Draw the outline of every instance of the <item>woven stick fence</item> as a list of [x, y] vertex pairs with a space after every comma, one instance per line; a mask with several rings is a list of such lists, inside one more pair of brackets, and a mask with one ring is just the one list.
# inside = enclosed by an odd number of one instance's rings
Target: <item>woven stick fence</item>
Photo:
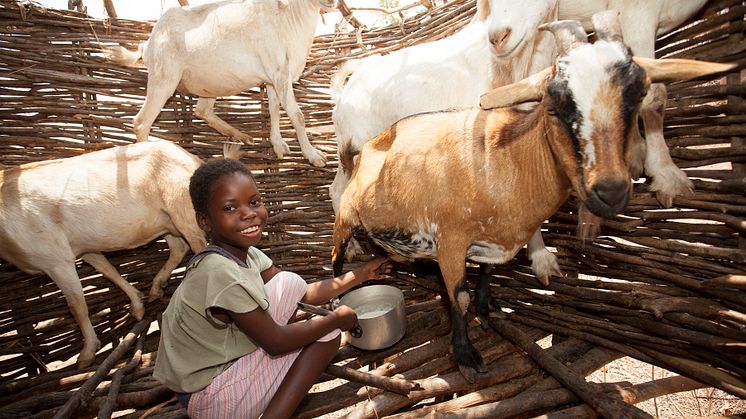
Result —
[[[490, 372], [475, 383], [465, 383], [448, 355], [450, 326], [441, 286], [434, 281], [397, 271], [389, 281], [406, 291], [408, 331], [403, 341], [383, 351], [364, 352], [345, 345], [297, 413], [306, 419], [344, 410], [351, 417], [420, 417], [426, 414], [447, 416], [456, 411], [478, 417], [532, 416], [551, 411], [582, 418], [616, 411], [619, 416], [644, 416], [630, 405], [678, 389], [712, 386], [746, 399], [746, 153], [742, 75], [736, 71], [721, 80], [678, 83], [670, 86], [664, 130], [675, 163], [686, 170], [696, 187], [695, 195], [676, 198], [672, 209], [662, 209], [646, 183], [636, 183], [634, 196], [624, 214], [602, 224], [600, 238], [584, 243], [574, 238], [578, 218], [575, 204], [570, 202], [545, 224], [545, 242], [556, 249], [566, 277], [553, 279], [549, 287], [541, 287], [531, 272], [524, 252], [493, 271], [493, 295], [508, 312], [483, 327], [472, 323], [469, 335], [484, 355]], [[165, 307], [166, 300], [146, 304], [146, 319], [139, 323], [129, 315], [127, 297], [81, 261], [78, 265], [94, 327], [105, 348], [92, 367], [78, 370], [72, 362], [81, 347], [81, 336], [58, 289], [47, 276], [27, 274], [0, 260], [0, 417], [108, 417], [114, 412], [129, 411], [125, 417], [185, 417], [172, 393], [151, 378], [159, 333], [147, 327]], [[0, 0], [0, 164], [9, 166], [71, 156], [134, 141], [130, 125], [144, 98], [147, 71], [116, 66], [102, 58], [100, 45], [134, 45], [148, 38], [152, 24], [119, 19], [98, 20], [70, 11], [48, 10], [34, 3]], [[304, 74], [294, 88], [314, 145], [327, 153], [328, 167], [314, 168], [303, 159], [288, 118], [281, 120], [283, 136], [290, 139], [291, 155], [277, 161], [267, 140], [269, 117], [262, 88], [218, 101], [216, 112], [232, 125], [262, 141], [245, 149], [244, 160], [255, 174], [271, 215], [263, 248], [281, 268], [297, 272], [310, 281], [330, 276], [329, 257], [333, 216], [327, 190], [336, 170], [336, 146], [330, 124], [333, 105], [328, 88], [331, 75], [345, 59], [386, 52], [451, 35], [466, 24], [475, 11], [475, 1], [455, 1], [427, 10], [394, 26], [316, 37]], [[715, 0], [691, 24], [658, 40], [658, 56], [688, 57], [745, 64], [744, 2]], [[221, 154], [223, 138], [192, 115], [196, 98], [177, 93], [163, 108], [151, 135], [174, 141], [203, 159]], [[624, 354], [682, 374], [673, 381], [655, 381], [622, 390], [585, 383], [582, 377]], [[157, 241], [136, 249], [106, 254], [129, 282], [145, 293], [167, 255], [166, 243]], [[550, 334], [570, 338], [543, 351], [533, 342]], [[183, 269], [175, 270], [165, 294], [170, 295], [183, 276]], [[477, 272], [469, 267], [470, 280]]]

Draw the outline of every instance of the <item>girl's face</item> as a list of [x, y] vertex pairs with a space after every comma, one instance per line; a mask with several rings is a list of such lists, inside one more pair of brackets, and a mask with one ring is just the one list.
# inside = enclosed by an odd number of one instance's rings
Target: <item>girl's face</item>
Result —
[[259, 243], [268, 217], [268, 213], [262, 201], [254, 181], [243, 173], [237, 172], [221, 176], [211, 188], [207, 214], [198, 214], [198, 221], [200, 226], [210, 237], [210, 242], [230, 252], [241, 260], [245, 259], [248, 248]]

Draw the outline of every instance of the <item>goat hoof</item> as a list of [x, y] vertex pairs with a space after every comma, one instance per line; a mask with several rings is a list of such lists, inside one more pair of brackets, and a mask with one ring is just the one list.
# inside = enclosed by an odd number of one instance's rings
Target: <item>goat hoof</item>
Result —
[[694, 186], [692, 182], [685, 173], [676, 167], [665, 169], [660, 169], [660, 172], [653, 176], [653, 181], [651, 185], [651, 190], [655, 191], [657, 200], [665, 208], [670, 208], [673, 204], [673, 199], [678, 196], [690, 196], [694, 194]]
[[471, 383], [475, 382], [478, 373], [483, 373], [487, 371], [481, 355], [477, 349], [470, 344], [457, 348], [453, 348], [453, 353], [455, 357], [455, 360], [463, 376]]
[[324, 154], [320, 151], [316, 149], [311, 149], [310, 151], [304, 154], [307, 159], [313, 166], [318, 167], [325, 167], [327, 160]]
[[662, 192], [664, 191], [656, 191], [656, 198], [663, 208], [671, 208], [673, 205], [673, 201], [676, 196], [690, 196], [694, 194], [693, 188], [683, 187], [682, 189], [673, 194]]
[[275, 141], [271, 140], [272, 146], [273, 144], [273, 149], [278, 159], [283, 159], [284, 155], [289, 154], [290, 150], [289, 147], [285, 141], [281, 138], [280, 139]]
[[79, 355], [76, 363], [79, 368], [84, 368], [90, 366], [93, 362], [95, 358], [96, 353], [100, 347], [100, 341], [96, 340], [93, 344], [89, 345], [84, 345], [83, 349]]
[[81, 369], [85, 368], [89, 366], [93, 363], [93, 357], [89, 358], [83, 358], [82, 353], [78, 358], [76, 364], [79, 369]]
[[530, 256], [531, 262], [531, 268], [534, 273], [541, 284], [548, 286], [551, 275], [552, 276], [562, 277], [562, 273], [556, 255], [551, 252], [547, 249], [543, 249]]
[[459, 364], [459, 370], [463, 377], [471, 384], [476, 382], [480, 374], [485, 373], [486, 369], [483, 367], [476, 369], [465, 365]]
[[137, 305], [134, 303], [132, 304], [130, 312], [133, 317], [139, 321], [140, 320], [144, 317], [145, 309], [143, 305], [138, 301]]
[[153, 302], [162, 298], [165, 292], [161, 289], [152, 289], [151, 287], [148, 298], [148, 302]]
[[239, 141], [247, 145], [253, 145], [254, 143], [254, 138], [247, 134], [242, 133], [235, 136], [234, 135], [234, 139]]

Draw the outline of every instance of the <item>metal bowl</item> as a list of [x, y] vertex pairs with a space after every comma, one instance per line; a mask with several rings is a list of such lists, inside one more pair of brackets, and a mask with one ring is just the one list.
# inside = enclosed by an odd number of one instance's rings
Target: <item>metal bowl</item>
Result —
[[404, 296], [401, 290], [395, 287], [387, 285], [370, 285], [352, 291], [342, 297], [338, 303], [348, 306], [356, 311], [361, 332], [358, 337], [345, 331], [347, 342], [360, 349], [369, 350], [376, 350], [388, 347], [396, 343], [404, 336], [406, 328], [406, 317], [404, 307]]

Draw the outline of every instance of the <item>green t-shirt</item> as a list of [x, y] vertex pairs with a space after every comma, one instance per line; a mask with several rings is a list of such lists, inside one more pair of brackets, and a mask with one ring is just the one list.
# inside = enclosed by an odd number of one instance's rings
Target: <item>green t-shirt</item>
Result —
[[216, 253], [208, 253], [189, 267], [182, 283], [178, 286], [162, 316], [160, 341], [153, 376], [169, 388], [177, 392], [196, 392], [207, 386], [215, 376], [226, 370], [235, 360], [255, 350], [258, 346], [232, 322], [227, 324], [212, 316], [210, 307], [218, 307], [237, 313], [250, 312], [258, 307], [265, 310], [269, 307], [269, 300], [266, 294], [261, 272], [272, 267], [272, 260], [259, 250], [251, 247], [247, 255], [248, 268], [241, 267], [234, 261]]

